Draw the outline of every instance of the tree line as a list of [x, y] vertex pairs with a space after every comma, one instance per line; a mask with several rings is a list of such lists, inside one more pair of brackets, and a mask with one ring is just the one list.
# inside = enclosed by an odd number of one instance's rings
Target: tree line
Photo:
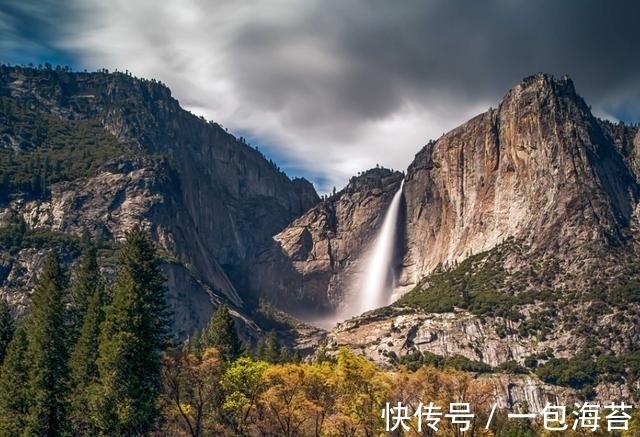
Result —
[[164, 281], [153, 243], [143, 230], [136, 228], [128, 233], [126, 241], [119, 251], [114, 282], [107, 286], [99, 271], [95, 248], [87, 247], [71, 280], [55, 251], [47, 257], [32, 295], [30, 313], [14, 328], [6, 303], [0, 307], [0, 351], [3, 355], [0, 373], [0, 435], [8, 437], [19, 436], [65, 436], [78, 435], [127, 436], [148, 435], [154, 428], [160, 413], [157, 400], [162, 391], [161, 358], [169, 339], [169, 319], [164, 297]]
[[[7, 437], [99, 436], [104, 437], [155, 436], [195, 437], [224, 436], [266, 437], [325, 436], [477, 436], [524, 437], [544, 434], [540, 422], [528, 420], [508, 421], [505, 411], [497, 411], [489, 430], [484, 428], [495, 400], [496, 383], [468, 372], [425, 365], [411, 368], [400, 366], [392, 372], [384, 371], [363, 357], [342, 349], [332, 356], [321, 349], [314, 359], [304, 360], [279, 344], [273, 331], [253, 348], [241, 341], [229, 308], [221, 304], [206, 327], [181, 344], [170, 338], [170, 318], [165, 301], [164, 280], [153, 242], [143, 230], [136, 228], [129, 232], [118, 253], [115, 277], [109, 285], [101, 275], [93, 246], [88, 245], [71, 276], [66, 272], [59, 257], [53, 252], [47, 259], [33, 291], [30, 314], [18, 323], [13, 321], [8, 303], [0, 301], [0, 435]], [[446, 412], [451, 402], [468, 402], [474, 416], [467, 431], [443, 419], [437, 432], [425, 426], [420, 429], [416, 419], [404, 421], [406, 426], [387, 433], [381, 411], [400, 402], [412, 411], [432, 401]], [[618, 434], [625, 436], [637, 431], [637, 418], [633, 419], [629, 432]], [[582, 435], [570, 430], [563, 435]], [[611, 435], [600, 431], [589, 435]]]

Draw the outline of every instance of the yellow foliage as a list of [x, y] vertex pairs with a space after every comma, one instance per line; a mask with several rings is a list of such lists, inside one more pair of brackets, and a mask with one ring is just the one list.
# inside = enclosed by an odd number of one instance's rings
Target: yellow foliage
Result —
[[[201, 437], [213, 436], [356, 437], [396, 436], [493, 437], [493, 431], [484, 429], [495, 400], [496, 385], [489, 379], [455, 369], [423, 367], [413, 372], [401, 367], [392, 372], [385, 371], [363, 357], [343, 349], [337, 353], [335, 362], [271, 364], [249, 358], [240, 358], [231, 363], [224, 363], [215, 349], [206, 349], [200, 355], [182, 354], [167, 357], [165, 361], [164, 429], [165, 435]], [[520, 428], [528, 435], [551, 435], [541, 428], [539, 421], [520, 427], [506, 420], [506, 413], [498, 410], [491, 423], [497, 435], [516, 436]], [[387, 411], [387, 402], [392, 409], [400, 403], [408, 409], [402, 422], [410, 429], [388, 433], [385, 429], [386, 422], [382, 416], [383, 410]], [[434, 432], [423, 419], [420, 431], [417, 417], [413, 415], [421, 405], [425, 408], [431, 401], [442, 414]], [[447, 416], [452, 403], [469, 404], [469, 429], [464, 431]], [[637, 434], [639, 419], [635, 413], [629, 431], [621, 434], [625, 437]], [[569, 430], [562, 435], [585, 435], [579, 431]], [[588, 435], [606, 435], [601, 429]]]

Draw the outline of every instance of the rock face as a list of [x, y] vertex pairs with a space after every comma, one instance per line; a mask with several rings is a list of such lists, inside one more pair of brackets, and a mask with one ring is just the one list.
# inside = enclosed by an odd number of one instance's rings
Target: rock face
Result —
[[[166, 87], [156, 82], [135, 79], [121, 73], [83, 73], [3, 67], [0, 71], [0, 96], [6, 116], [2, 118], [1, 153], [12, 162], [22, 160], [41, 169], [46, 188], [35, 191], [9, 182], [19, 179], [19, 174], [4, 167], [2, 202], [0, 208], [8, 221], [24, 221], [28, 232], [42, 230], [78, 236], [85, 230], [106, 241], [120, 240], [135, 223], [143, 223], [165, 253], [170, 297], [176, 317], [176, 331], [182, 335], [207, 322], [214, 306], [223, 298], [241, 308], [247, 292], [236, 278], [243, 276], [246, 261], [293, 219], [320, 201], [310, 182], [301, 179], [291, 180], [256, 150], [229, 134], [220, 126], [197, 117], [182, 109]], [[1, 293], [18, 299], [33, 283], [35, 261], [26, 260], [28, 247], [22, 247], [17, 254], [2, 253], [4, 269], [9, 271], [7, 278], [16, 278], [17, 282], [0, 281]], [[74, 145], [55, 140], [78, 141], [76, 148], [85, 147], [87, 140], [80, 129], [89, 129], [92, 137], [100, 135], [114, 152], [97, 165], [93, 150], [106, 150], [106, 144], [96, 144], [83, 152], [91, 170], [83, 171], [60, 157], [73, 152]], [[34, 135], [23, 126], [44, 126], [42, 136]]]
[[[542, 340], [540, 336], [523, 336], [518, 334], [518, 324], [501, 318], [488, 318], [470, 314], [462, 311], [439, 314], [389, 307], [341, 323], [329, 333], [325, 341], [329, 354], [345, 347], [357, 354], [365, 356], [382, 367], [393, 368], [398, 358], [418, 351], [436, 354], [441, 357], [463, 357], [473, 362], [487, 364], [494, 369], [489, 373], [478, 376], [490, 380], [494, 388], [495, 398], [501, 408], [521, 407], [526, 404], [529, 411], [541, 411], [547, 402], [557, 405], [570, 405], [581, 399], [578, 391], [572, 388], [543, 383], [540, 379], [529, 374], [522, 367], [520, 372], [504, 371], [504, 364], [509, 362], [526, 363], [526, 357], [538, 356], [540, 363], [551, 357], [565, 359], [573, 357], [578, 347], [593, 340], [586, 337], [576, 339], [575, 334], [566, 329], [558, 329]], [[640, 386], [639, 381], [633, 381], [613, 383], [605, 379], [596, 386], [597, 399], [601, 402], [618, 402], [622, 399], [629, 399]], [[596, 329], [615, 323], [613, 317], [607, 316], [602, 318]], [[625, 338], [632, 337], [632, 342], [638, 342], [638, 336], [626, 331]]]
[[[391, 367], [394, 359], [416, 350], [428, 351], [446, 357], [458, 355], [473, 360], [477, 360], [496, 366], [508, 360], [536, 350], [539, 346], [516, 341], [512, 338], [502, 339], [491, 333], [498, 323], [466, 315], [442, 314], [410, 313], [394, 310], [393, 313], [363, 316], [341, 324], [328, 335], [326, 343], [329, 351], [334, 351], [342, 347], [347, 347], [357, 354], [365, 356], [383, 367]], [[521, 408], [526, 405], [529, 411], [541, 411], [548, 401], [555, 405], [569, 405], [578, 400], [575, 390], [542, 383], [539, 379], [529, 375], [517, 374], [491, 373], [478, 376], [489, 380], [494, 390], [494, 398], [500, 408]], [[611, 401], [621, 398], [612, 394]], [[630, 393], [625, 389], [627, 397]]]
[[[374, 241], [389, 205], [403, 178], [403, 174], [384, 169], [373, 169], [351, 180], [347, 187], [315, 206], [274, 236], [271, 247], [256, 258], [251, 277], [252, 287], [263, 292], [283, 309], [306, 318], [317, 318], [340, 310], [354, 293], [359, 293], [357, 279], [364, 266], [361, 260]], [[399, 253], [403, 243], [399, 238]]]
[[585, 250], [586, 245], [591, 253], [604, 246], [624, 244], [626, 238], [624, 231], [634, 219], [638, 195], [636, 154], [637, 128], [616, 129], [608, 123], [595, 119], [584, 102], [576, 93], [572, 81], [566, 77], [559, 80], [542, 74], [528, 78], [507, 93], [499, 107], [478, 116], [423, 148], [408, 169], [405, 190], [407, 209], [407, 251], [402, 279], [405, 284], [416, 284], [421, 276], [429, 274], [439, 265], [450, 266], [473, 254], [488, 250], [510, 237], [521, 239], [536, 249], [566, 258], [591, 257]]

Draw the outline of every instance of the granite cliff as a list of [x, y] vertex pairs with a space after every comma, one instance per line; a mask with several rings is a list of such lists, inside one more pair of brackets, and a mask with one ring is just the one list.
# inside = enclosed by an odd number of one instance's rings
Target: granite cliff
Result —
[[422, 276], [430, 273], [439, 265], [447, 267], [470, 256], [490, 249], [511, 237], [521, 240], [538, 253], [552, 253], [566, 261], [587, 262], [599, 250], [629, 243], [629, 228], [636, 220], [638, 181], [634, 172], [638, 139], [637, 128], [623, 128], [616, 131], [615, 126], [595, 118], [586, 104], [576, 93], [572, 81], [567, 77], [557, 80], [541, 74], [528, 78], [508, 92], [498, 107], [478, 116], [422, 148], [408, 169], [406, 187], [408, 247], [402, 281], [414, 285]]

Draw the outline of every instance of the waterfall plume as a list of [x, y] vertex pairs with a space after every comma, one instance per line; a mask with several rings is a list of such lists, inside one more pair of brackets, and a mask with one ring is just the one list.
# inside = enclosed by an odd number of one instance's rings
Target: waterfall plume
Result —
[[400, 208], [404, 180], [402, 180], [400, 187], [394, 196], [388, 209], [382, 226], [367, 260], [367, 265], [358, 295], [354, 300], [354, 304], [349, 312], [353, 314], [359, 314], [377, 308], [388, 305], [391, 298], [394, 278], [393, 265], [393, 256], [397, 231], [397, 224]]

